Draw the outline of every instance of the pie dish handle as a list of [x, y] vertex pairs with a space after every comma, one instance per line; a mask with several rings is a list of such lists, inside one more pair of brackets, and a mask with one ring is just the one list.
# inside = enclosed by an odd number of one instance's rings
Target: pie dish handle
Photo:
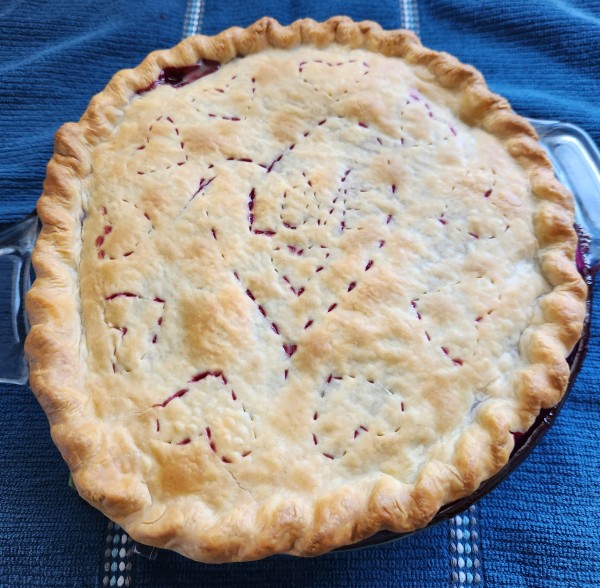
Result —
[[585, 259], [585, 264], [593, 275], [600, 266], [600, 151], [590, 136], [581, 128], [572, 124], [546, 120], [530, 119], [538, 134], [541, 142], [552, 160], [556, 175], [563, 184], [568, 187], [574, 196], [575, 204], [575, 219], [579, 231], [581, 248]]
[[29, 330], [29, 325], [24, 305], [25, 295], [31, 285], [32, 279], [31, 255], [39, 229], [39, 220], [35, 212], [16, 224], [0, 226], [0, 282], [1, 286], [0, 305], [0, 382], [24, 385], [28, 382], [29, 373], [23, 347], [25, 338]]

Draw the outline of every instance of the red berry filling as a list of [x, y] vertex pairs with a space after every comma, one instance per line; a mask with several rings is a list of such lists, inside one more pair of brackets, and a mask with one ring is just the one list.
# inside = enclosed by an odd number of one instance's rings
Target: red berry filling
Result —
[[220, 68], [221, 63], [211, 60], [201, 60], [194, 65], [179, 67], [167, 67], [163, 69], [159, 75], [158, 79], [150, 83], [147, 87], [136, 92], [139, 95], [143, 94], [156, 88], [162, 85], [168, 85], [177, 88], [187, 85], [199, 79], [215, 72]]

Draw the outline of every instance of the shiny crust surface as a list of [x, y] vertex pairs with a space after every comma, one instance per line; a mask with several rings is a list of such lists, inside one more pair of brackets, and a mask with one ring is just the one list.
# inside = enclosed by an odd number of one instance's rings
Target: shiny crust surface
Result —
[[[244, 561], [281, 553], [310, 556], [358, 541], [382, 529], [404, 532], [425, 526], [441, 506], [470, 493], [505, 464], [514, 444], [511, 432], [526, 431], [542, 407], [554, 406], [566, 389], [570, 369], [565, 359], [581, 334], [587, 288], [576, 269], [571, 195], [557, 181], [531, 126], [487, 88], [480, 73], [449, 55], [424, 48], [410, 31], [383, 31], [377, 24], [336, 17], [322, 24], [302, 19], [285, 28], [267, 17], [247, 29], [232, 28], [215, 37], [193, 36], [171, 50], [152, 53], [136, 69], [121, 71], [93, 101], [79, 122], [59, 129], [38, 209], [43, 226], [33, 257], [37, 279], [26, 300], [32, 328], [26, 344], [33, 390], [50, 419], [53, 439], [70, 468], [80, 495], [126, 529], [134, 539], [207, 562]], [[151, 86], [164, 68], [188, 66], [202, 59], [220, 62], [220, 69], [184, 87]]]

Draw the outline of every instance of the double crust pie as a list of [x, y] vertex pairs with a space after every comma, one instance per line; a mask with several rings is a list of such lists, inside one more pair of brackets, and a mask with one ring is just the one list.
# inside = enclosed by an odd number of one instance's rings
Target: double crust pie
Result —
[[587, 289], [574, 264], [576, 244], [570, 194], [554, 179], [553, 170], [530, 125], [487, 88], [480, 73], [450, 56], [423, 48], [413, 34], [338, 17], [321, 24], [305, 19], [285, 28], [270, 18], [211, 37], [193, 36], [172, 49], [150, 54], [138, 68], [119, 72], [92, 102], [80, 121], [60, 128], [38, 210], [44, 225], [33, 256], [37, 279], [26, 301], [32, 328], [27, 343], [32, 387], [50, 420], [53, 439], [67, 461], [80, 494], [143, 543], [166, 547], [206, 562], [251, 560], [280, 552], [312, 556], [362, 539], [384, 529], [404, 533], [426, 525], [441, 506], [470, 493], [507, 463], [516, 433], [528, 430], [540, 410], [560, 400], [570, 375], [566, 358], [581, 334]]

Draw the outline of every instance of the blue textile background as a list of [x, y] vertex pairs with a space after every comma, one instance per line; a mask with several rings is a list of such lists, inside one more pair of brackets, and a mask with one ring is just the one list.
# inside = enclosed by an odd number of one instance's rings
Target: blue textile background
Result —
[[[445, 523], [391, 545], [308, 560], [279, 557], [261, 562], [214, 567], [198, 564], [171, 553], [161, 553], [155, 562], [129, 556], [123, 576], [135, 587], [208, 586], [390, 586], [425, 587], [478, 585], [496, 588], [600, 586], [600, 363], [600, 301], [594, 313], [591, 341], [585, 366], [556, 424], [524, 465], [476, 507], [462, 523]], [[150, 50], [174, 45], [181, 37], [187, 4], [185, 0], [78, 0], [0, 0], [0, 223], [18, 220], [32, 210], [41, 190], [46, 162], [52, 153], [52, 135], [62, 122], [78, 119], [92, 95], [102, 89], [116, 70], [137, 64]], [[418, 0], [422, 41], [430, 47], [447, 51], [481, 69], [492, 88], [508, 97], [517, 111], [528, 116], [559, 119], [581, 125], [600, 144], [600, 4], [595, 0], [506, 0]], [[108, 586], [120, 576], [105, 569], [106, 520], [67, 489], [68, 471], [51, 443], [45, 418], [29, 390], [7, 385], [1, 387], [0, 440], [2, 447], [0, 485], [0, 586]], [[211, 34], [233, 24], [246, 25], [267, 13], [286, 23], [304, 15], [320, 19], [336, 14], [378, 20], [386, 29], [401, 25], [401, 2], [385, 0], [373, 4], [364, 0], [288, 0], [272, 3], [261, 0], [204, 1], [201, 32]], [[468, 526], [471, 534], [466, 542], [457, 533]], [[467, 568], [467, 556], [479, 562], [479, 568]], [[0, 282], [0, 295], [6, 296], [6, 282]]]

